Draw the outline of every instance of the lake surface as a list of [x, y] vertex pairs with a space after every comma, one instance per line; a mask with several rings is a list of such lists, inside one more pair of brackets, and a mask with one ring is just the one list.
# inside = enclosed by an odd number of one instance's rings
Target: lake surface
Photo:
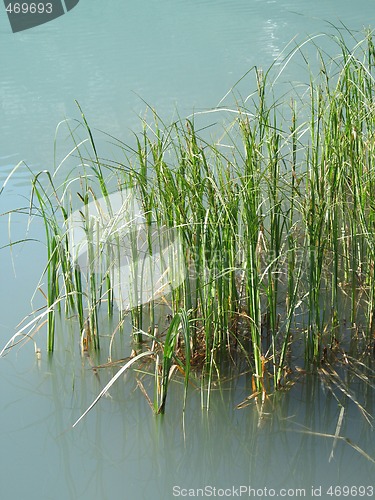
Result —
[[[74, 430], [71, 426], [110, 378], [110, 373], [100, 372], [100, 381], [92, 374], [88, 360], [81, 360], [77, 343], [67, 341], [73, 333], [66, 330], [67, 342], [58, 342], [56, 353], [50, 359], [45, 352], [45, 333], [43, 328], [35, 339], [42, 352], [41, 361], [36, 358], [32, 342], [0, 359], [1, 499], [58, 499], [172, 498], [207, 486], [206, 493], [227, 493], [242, 486], [258, 488], [257, 497], [265, 496], [266, 490], [305, 488], [305, 498], [316, 496], [329, 499], [328, 486], [374, 486], [375, 467], [363, 454], [374, 456], [374, 432], [356, 405], [341, 393], [335, 393], [340, 405], [319, 378], [307, 379], [300, 377], [291, 391], [270, 399], [262, 409], [254, 403], [241, 410], [235, 408], [251, 391], [243, 379], [226, 383], [221, 391], [214, 391], [209, 412], [202, 411], [200, 390], [191, 389], [186, 414], [182, 417], [182, 391], [177, 383], [171, 392], [164, 418], [155, 418], [131, 376], [114, 387], [109, 398], [104, 398]], [[165, 120], [215, 108], [234, 84], [254, 65], [267, 69], [295, 36], [297, 43], [316, 33], [334, 33], [333, 25], [343, 24], [354, 31], [375, 24], [373, 2], [368, 0], [354, 2], [330, 0], [302, 1], [149, 0], [145, 2], [82, 0], [71, 12], [47, 24], [13, 35], [4, 8], [0, 7], [0, 187], [13, 167], [23, 160], [31, 171], [50, 170], [69, 152], [71, 145], [66, 127], [60, 127], [54, 151], [56, 126], [67, 118], [73, 127], [80, 115], [74, 100], [78, 100], [99, 142], [101, 155], [115, 158], [118, 152], [98, 129], [127, 142], [132, 140], [132, 130], [141, 130], [139, 116], [145, 116], [148, 102]], [[0, 251], [0, 343], [4, 345], [22, 318], [44, 302], [38, 291], [30, 304], [46, 260], [42, 228], [34, 223], [26, 237], [40, 239]], [[22, 166], [0, 196], [0, 213], [28, 204], [30, 172]], [[25, 217], [0, 217], [0, 246], [25, 237], [27, 227]], [[351, 391], [370, 414], [374, 414], [374, 390], [351, 382]], [[303, 81], [301, 63], [296, 60], [279, 77], [282, 83]], [[245, 78], [237, 89], [244, 98], [253, 90], [253, 81]], [[338, 442], [321, 434], [335, 435], [342, 404], [345, 410]], [[315, 41], [323, 49], [331, 47], [326, 36]], [[125, 339], [123, 356], [128, 355], [131, 345]], [[234, 106], [231, 94], [222, 103]]]

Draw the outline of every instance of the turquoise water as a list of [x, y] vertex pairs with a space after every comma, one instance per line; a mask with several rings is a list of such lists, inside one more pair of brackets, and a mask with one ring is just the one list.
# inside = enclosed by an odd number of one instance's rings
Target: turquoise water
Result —
[[[181, 116], [215, 106], [239, 78], [254, 65], [268, 67], [294, 36], [299, 41], [312, 34], [331, 31], [328, 21], [338, 25], [340, 20], [352, 29], [359, 29], [371, 23], [372, 5], [370, 0], [362, 0], [357, 2], [341, 1], [340, 6], [334, 1], [299, 2], [295, 1], [197, 1], [183, 2], [178, 0], [137, 2], [112, 1], [110, 8], [98, 0], [81, 0], [75, 9], [54, 21], [28, 31], [12, 34], [4, 12], [0, 19], [1, 61], [0, 107], [3, 116], [1, 124], [1, 156], [3, 165], [25, 159], [30, 165], [49, 167], [53, 160], [53, 146], [56, 126], [63, 118], [79, 118], [74, 100], [79, 101], [91, 124], [121, 139], [129, 138], [129, 129], [139, 127], [138, 115], [145, 112], [145, 101], [155, 107], [162, 116], [172, 116], [176, 106]], [[294, 68], [294, 77], [298, 77], [298, 68]]]
[[[2, 451], [0, 494], [3, 499], [54, 499], [171, 498], [183, 488], [254, 486], [259, 489], [306, 488], [305, 498], [312, 498], [311, 488], [323, 486], [322, 498], [329, 498], [328, 486], [374, 486], [374, 467], [352, 444], [374, 457], [374, 433], [357, 407], [340, 393], [336, 396], [346, 409], [340, 435], [352, 441], [338, 440], [330, 461], [334, 439], [317, 434], [334, 434], [341, 413], [337, 402], [319, 380], [300, 380], [291, 392], [259, 409], [253, 404], [240, 411], [234, 408], [251, 390], [241, 381], [214, 395], [210, 411], [202, 413], [200, 393], [192, 388], [185, 420], [181, 416], [182, 401], [178, 385], [172, 392], [164, 419], [155, 418], [131, 377], [119, 385], [72, 431], [71, 426], [111, 376], [104, 371], [99, 382], [91, 373], [88, 362], [79, 358], [78, 345], [61, 346], [51, 360], [44, 351], [44, 329], [35, 337], [43, 358], [37, 361], [32, 342], [0, 360], [1, 427]], [[235, 82], [254, 65], [266, 68], [281, 55], [290, 40], [303, 41], [308, 35], [334, 32], [330, 22], [339, 27], [340, 21], [354, 31], [373, 23], [373, 1], [259, 1], [165, 0], [141, 2], [82, 0], [72, 11], [50, 23], [13, 35], [3, 8], [0, 12], [0, 187], [13, 167], [23, 160], [32, 171], [51, 169], [63, 159], [71, 147], [66, 126], [60, 126], [54, 151], [57, 124], [68, 118], [72, 127], [80, 116], [74, 99], [80, 103], [99, 142], [103, 156], [112, 157], [119, 153], [99, 131], [104, 131], [124, 141], [131, 141], [132, 131], [141, 129], [139, 117], [145, 115], [149, 103], [166, 120], [213, 108], [219, 104], [233, 105], [232, 95], [221, 101]], [[0, 339], [2, 346], [13, 333], [20, 320], [44, 302], [39, 291], [29, 304], [43, 269], [45, 254], [44, 243], [30, 242], [0, 253]], [[25, 167], [19, 169], [0, 196], [0, 213], [27, 204], [29, 174]], [[24, 238], [27, 229], [25, 217], [0, 217], [0, 247], [9, 242], [9, 226], [12, 241]], [[297, 57], [280, 76], [280, 83], [303, 81], [302, 67]], [[352, 383], [353, 392], [370, 413], [374, 413], [374, 391]], [[253, 81], [245, 78], [237, 88], [244, 98], [253, 90]], [[27, 237], [43, 240], [43, 230], [34, 223]], [[321, 35], [315, 42], [324, 49], [329, 47], [328, 38]], [[125, 342], [124, 353], [131, 347]]]

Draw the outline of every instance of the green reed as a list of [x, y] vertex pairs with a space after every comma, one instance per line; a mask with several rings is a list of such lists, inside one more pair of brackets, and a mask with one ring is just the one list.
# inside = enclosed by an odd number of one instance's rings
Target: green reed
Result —
[[[111, 162], [100, 158], [93, 134], [81, 109], [83, 125], [70, 132], [80, 166], [60, 184], [49, 174], [44, 185], [39, 173], [33, 182], [32, 210], [42, 218], [46, 229], [47, 247], [48, 350], [54, 349], [54, 318], [62, 297], [66, 299], [66, 314], [77, 314], [81, 331], [86, 327], [92, 348], [100, 348], [99, 317], [119, 315], [119, 323], [129, 313], [134, 339], [140, 346], [152, 341], [147, 363], [154, 363], [154, 412], [164, 412], [170, 378], [175, 370], [185, 375], [185, 395], [193, 367], [209, 384], [230, 366], [251, 368], [254, 394], [278, 389], [285, 383], [296, 344], [303, 338], [306, 370], [316, 369], [324, 361], [328, 350], [348, 342], [339, 332], [345, 320], [353, 326], [354, 336], [361, 329], [366, 332], [366, 348], [370, 347], [375, 329], [375, 207], [373, 196], [375, 187], [374, 48], [372, 34], [368, 33], [349, 50], [341, 34], [330, 37], [340, 53], [332, 59], [315, 47], [320, 65], [318, 73], [307, 68], [308, 81], [301, 94], [297, 88], [276, 99], [275, 66], [264, 72], [254, 67], [251, 97], [230, 111], [237, 117], [225, 125], [220, 140], [213, 139], [206, 128], [199, 129], [199, 116], [166, 124], [152, 109], [153, 121], [142, 120], [142, 131], [134, 136], [133, 146], [116, 141], [121, 160]], [[165, 294], [164, 303], [169, 307], [171, 323], [162, 337], [152, 335], [157, 326], [158, 304], [154, 297], [142, 303], [142, 263], [137, 257], [137, 233], [131, 233], [130, 304], [127, 308], [116, 297], [116, 264], [121, 261], [122, 237], [116, 228], [116, 208], [112, 208], [109, 193], [126, 193], [127, 188], [136, 192], [146, 231], [147, 252], [153, 257], [155, 226], [177, 235], [183, 247], [180, 254], [160, 257], [162, 269], [170, 283], [176, 282], [182, 266], [186, 271], [184, 280]], [[73, 260], [68, 228], [70, 218], [77, 205], [80, 211], [80, 226], [87, 236], [88, 268], [83, 270]], [[106, 212], [114, 229], [105, 240], [101, 241], [88, 212], [91, 206]], [[307, 62], [304, 43], [285, 57], [288, 65], [298, 53]], [[157, 286], [155, 271], [149, 268], [151, 284]], [[77, 138], [82, 129], [89, 139], [85, 142]], [[161, 232], [158, 237], [160, 245], [165, 243]]]

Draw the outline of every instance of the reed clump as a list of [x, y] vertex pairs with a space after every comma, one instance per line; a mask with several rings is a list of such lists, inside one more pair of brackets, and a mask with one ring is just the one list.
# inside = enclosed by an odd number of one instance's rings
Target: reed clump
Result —
[[[29, 211], [41, 217], [46, 227], [47, 251], [47, 290], [48, 350], [54, 349], [56, 332], [54, 326], [58, 308], [65, 306], [64, 314], [78, 316], [84, 349], [100, 348], [99, 317], [117, 315], [119, 326], [130, 314], [135, 345], [155, 378], [153, 410], [163, 413], [170, 376], [175, 370], [184, 376], [186, 391], [193, 372], [209, 382], [231, 366], [251, 371], [253, 393], [263, 395], [285, 386], [292, 377], [295, 357], [303, 357], [306, 372], [339, 360], [348, 351], [364, 363], [375, 354], [375, 202], [375, 145], [374, 74], [375, 52], [372, 32], [349, 49], [342, 36], [333, 36], [339, 54], [330, 58], [317, 49], [320, 69], [300, 91], [294, 90], [276, 100], [273, 66], [266, 72], [253, 68], [253, 93], [233, 110], [236, 120], [228, 122], [220, 140], [213, 140], [206, 129], [199, 130], [197, 117], [166, 125], [153, 110], [153, 123], [142, 121], [142, 131], [135, 135], [132, 147], [116, 141], [123, 160], [110, 162], [99, 157], [93, 134], [83, 114], [82, 130], [87, 132], [88, 142], [78, 140], [79, 130], [71, 133], [75, 145], [71, 156], [79, 157], [79, 167], [59, 185], [57, 172], [35, 175]], [[71, 232], [72, 225], [85, 236], [85, 263], [73, 256], [76, 248]], [[160, 304], [167, 308], [165, 328], [161, 328]], [[299, 46], [286, 59], [292, 64], [294, 54], [304, 54]], [[137, 223], [144, 233], [132, 229]], [[93, 209], [97, 219], [90, 218]]]

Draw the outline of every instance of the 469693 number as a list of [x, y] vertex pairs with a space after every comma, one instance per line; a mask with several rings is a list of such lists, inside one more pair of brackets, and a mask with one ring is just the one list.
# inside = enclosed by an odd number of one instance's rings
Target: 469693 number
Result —
[[6, 8], [6, 11], [10, 14], [51, 14], [53, 10], [53, 6], [52, 3], [29, 3], [31, 4], [25, 3], [16, 3], [10, 2]]
[[334, 497], [351, 497], [349, 498], [358, 497], [373, 497], [374, 493], [374, 489], [373, 486], [330, 486], [326, 492], [327, 496]]

